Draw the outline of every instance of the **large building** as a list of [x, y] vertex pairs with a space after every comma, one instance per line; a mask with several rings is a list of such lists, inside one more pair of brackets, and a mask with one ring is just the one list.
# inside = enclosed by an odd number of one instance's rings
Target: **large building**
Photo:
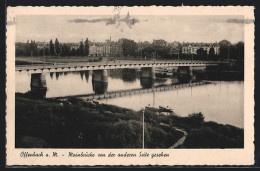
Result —
[[103, 56], [101, 57], [109, 56], [111, 51], [110, 50], [110, 44], [109, 42], [103, 43], [97, 42], [93, 43], [95, 42], [91, 43], [90, 42], [89, 49], [89, 56]]
[[182, 54], [197, 54], [197, 50], [201, 48], [206, 51], [208, 55], [210, 50], [212, 47], [214, 50], [214, 52], [217, 56], [219, 53], [219, 49], [220, 47], [218, 43], [200, 43], [196, 42], [198, 43], [183, 43], [182, 48]]

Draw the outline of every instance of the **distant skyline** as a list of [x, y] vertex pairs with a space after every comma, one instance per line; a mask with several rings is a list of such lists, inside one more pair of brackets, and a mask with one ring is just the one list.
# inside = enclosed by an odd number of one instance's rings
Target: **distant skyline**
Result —
[[119, 16], [84, 16], [34, 15], [25, 15], [17, 16], [16, 25], [16, 42], [25, 42], [29, 40], [43, 41], [47, 42], [51, 39], [55, 40], [57, 37], [60, 42], [78, 42], [87, 38], [91, 41], [99, 42], [103, 42], [111, 37], [112, 42], [122, 38], [126, 38], [131, 39], [137, 42], [139, 41], [147, 41], [152, 42], [153, 39], [163, 39], [168, 42], [172, 42], [176, 41], [181, 42], [207, 42], [209, 43], [218, 42], [225, 39], [232, 43], [236, 43], [240, 41], [244, 41], [244, 25], [240, 23], [231, 23], [226, 21], [233, 19], [243, 19], [243, 16], [172, 16], [158, 16], [154, 15], [148, 16], [133, 16], [131, 14], [126, 18], [127, 14], [123, 14]]

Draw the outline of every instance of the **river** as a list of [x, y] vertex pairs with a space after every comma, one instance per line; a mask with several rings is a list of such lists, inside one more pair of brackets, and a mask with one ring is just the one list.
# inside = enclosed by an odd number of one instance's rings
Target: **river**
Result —
[[[142, 109], [148, 105], [156, 107], [161, 106], [168, 106], [174, 109], [174, 112], [178, 115], [183, 116], [187, 116], [188, 114], [200, 112], [205, 116], [205, 121], [213, 121], [224, 124], [228, 124], [243, 128], [244, 126], [244, 82], [241, 80], [233, 80], [221, 78], [215, 79], [210, 79], [206, 77], [202, 77], [203, 80], [208, 80], [212, 83], [193, 87], [188, 87], [159, 92], [140, 94], [99, 100], [100, 102], [138, 110]], [[130, 89], [139, 89], [185, 83], [191, 81], [198, 81], [198, 75], [196, 78], [184, 79], [178, 76], [168, 76], [164, 78], [149, 79], [140, 77], [140, 71], [132, 69], [119, 69], [117, 70], [109, 70], [105, 72], [92, 71], [70, 72], [44, 73], [43, 81], [46, 81], [47, 91], [43, 93], [46, 98], [92, 94], [102, 94], [106, 92]], [[16, 71], [16, 93], [25, 93], [31, 91], [31, 74], [25, 72], [21, 73]]]

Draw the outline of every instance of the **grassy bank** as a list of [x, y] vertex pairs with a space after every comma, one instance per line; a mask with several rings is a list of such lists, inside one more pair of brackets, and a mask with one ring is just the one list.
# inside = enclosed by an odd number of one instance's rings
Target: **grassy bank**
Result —
[[[16, 94], [16, 98], [15, 103], [16, 107], [15, 128], [15, 146], [18, 148], [142, 148], [142, 111], [136, 112], [132, 110], [111, 105], [90, 103], [75, 98], [71, 98], [66, 101], [62, 102], [54, 100], [50, 100], [30, 99], [20, 94]], [[157, 115], [152, 111], [147, 110], [145, 113], [145, 148], [169, 148], [183, 136], [183, 133], [175, 129], [177, 127], [186, 130], [188, 134], [184, 144], [179, 147], [181, 148], [243, 148], [243, 130], [232, 126], [219, 124], [212, 122], [204, 122], [204, 118], [202, 114], [193, 114], [186, 117]]]

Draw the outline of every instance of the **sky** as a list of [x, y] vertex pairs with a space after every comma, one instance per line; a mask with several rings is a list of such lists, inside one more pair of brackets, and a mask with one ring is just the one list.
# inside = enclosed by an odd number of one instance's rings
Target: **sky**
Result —
[[126, 38], [131, 39], [137, 42], [139, 41], [147, 41], [152, 42], [153, 39], [163, 39], [168, 42], [172, 42], [176, 41], [181, 42], [208, 42], [206, 43], [218, 42], [224, 39], [228, 40], [232, 43], [236, 43], [239, 41], [244, 41], [244, 24], [238, 23], [226, 22], [230, 19], [242, 19], [242, 16], [186, 16], [170, 15], [172, 16], [146, 15], [142, 16], [138, 15], [132, 16], [131, 13], [129, 19], [135, 19], [128, 22], [125, 18], [128, 14], [122, 14], [117, 18], [117, 22], [113, 22], [114, 17], [113, 15], [101, 16], [96, 16], [90, 15], [86, 16], [54, 15], [21, 15], [17, 16], [16, 25], [16, 42], [26, 42], [27, 40], [46, 41], [58, 38], [59, 42], [78, 42], [87, 38], [91, 41], [98, 42], [103, 42], [111, 37], [111, 41], [116, 41], [121, 38]]

